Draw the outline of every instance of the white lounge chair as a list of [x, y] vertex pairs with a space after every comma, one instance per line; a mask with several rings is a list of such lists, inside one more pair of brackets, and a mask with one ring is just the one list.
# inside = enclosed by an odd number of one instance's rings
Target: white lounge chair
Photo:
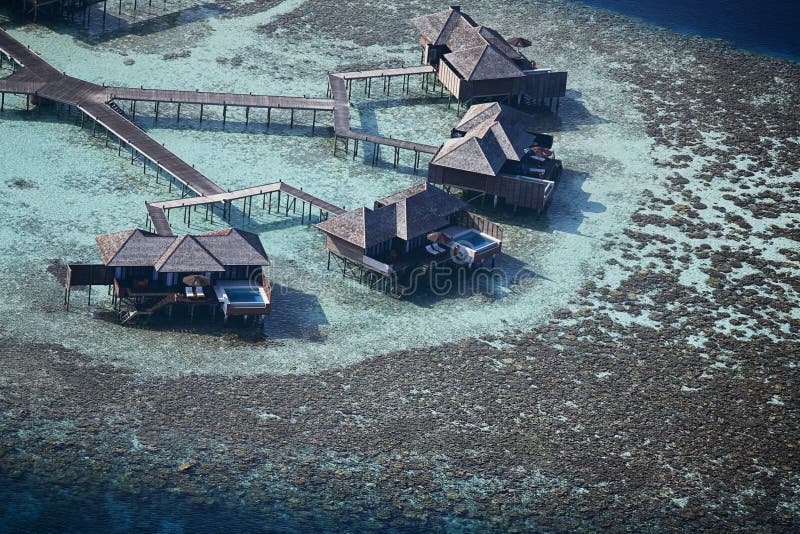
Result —
[[433, 249], [437, 251], [437, 253], [442, 253], [446, 252], [446, 249], [442, 247], [437, 243], [433, 243], [432, 245]]
[[435, 248], [435, 244], [430, 244], [425, 247], [426, 251], [432, 255], [436, 255], [439, 253]]
[[192, 298], [195, 296], [193, 291], [192, 287], [187, 286], [186, 288], [185, 286], [185, 294], [187, 298]]
[[202, 287], [195, 287], [195, 292], [197, 297], [200, 298], [205, 298], [205, 295]]

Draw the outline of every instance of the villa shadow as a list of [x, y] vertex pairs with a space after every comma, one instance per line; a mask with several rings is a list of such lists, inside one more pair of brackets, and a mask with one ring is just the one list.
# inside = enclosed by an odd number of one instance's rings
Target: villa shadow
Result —
[[[198, 307], [190, 317], [186, 309], [176, 308], [169, 320], [161, 320], [163, 313], [125, 326], [142, 329], [216, 337], [223, 335], [231, 335], [246, 343], [262, 343], [269, 340], [301, 340], [315, 342], [325, 342], [325, 337], [319, 328], [330, 323], [316, 296], [278, 283], [272, 282], [272, 311], [261, 324], [238, 317], [233, 317], [224, 322], [220, 310], [213, 315], [207, 307]], [[106, 304], [98, 305], [93, 303], [90, 311], [94, 318], [115, 324], [119, 324], [119, 314]], [[82, 287], [73, 289], [82, 299], [88, 290]]]
[[513, 226], [535, 231], [548, 233], [559, 232], [585, 236], [579, 229], [585, 218], [587, 213], [602, 213], [606, 211], [606, 205], [591, 200], [591, 195], [583, 189], [584, 183], [592, 178], [589, 173], [565, 168], [558, 180], [550, 202], [543, 212], [539, 214], [532, 210], [522, 209], [515, 211], [512, 207], [501, 204], [496, 208], [488, 206], [481, 207], [479, 201], [471, 201], [470, 210], [491, 220], [503, 226]]
[[568, 88], [565, 97], [560, 99], [558, 109], [539, 106], [522, 109], [527, 113], [533, 116], [536, 120], [531, 129], [541, 133], [553, 133], [576, 130], [584, 127], [611, 123], [611, 121], [590, 112], [582, 101], [582, 92]]
[[447, 267], [441, 267], [418, 276], [404, 294], [403, 299], [420, 308], [431, 308], [443, 301], [453, 301], [472, 298], [479, 296], [488, 301], [494, 301], [515, 290], [515, 287], [528, 281], [538, 279], [548, 282], [553, 281], [528, 269], [528, 264], [510, 255], [502, 254], [496, 256], [495, 266], [478, 267], [473, 269]]
[[325, 342], [325, 336], [321, 331], [321, 327], [329, 324], [327, 317], [320, 304], [317, 296], [283, 284], [272, 282], [272, 305], [273, 313], [264, 321], [263, 330], [268, 339], [286, 340], [292, 339], [316, 342]]

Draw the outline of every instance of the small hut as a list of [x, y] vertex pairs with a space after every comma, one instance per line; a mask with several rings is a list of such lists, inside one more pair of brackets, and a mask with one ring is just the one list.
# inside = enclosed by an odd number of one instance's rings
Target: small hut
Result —
[[552, 157], [552, 137], [529, 132], [528, 128], [533, 122], [533, 117], [517, 110], [497, 103], [487, 103], [472, 106], [452, 131], [452, 137], [445, 142], [431, 160], [428, 178], [432, 183], [456, 187], [466, 191], [478, 192], [482, 200], [488, 195], [492, 197], [495, 204], [501, 199], [508, 205], [534, 209], [540, 213], [549, 202], [562, 167], [561, 162]]
[[221, 231], [191, 235], [165, 236], [137, 229], [124, 230], [95, 236], [103, 265], [69, 265], [67, 275], [67, 294], [71, 286], [112, 285], [115, 308], [120, 309], [122, 323], [135, 317], [152, 315], [165, 308], [171, 317], [174, 305], [187, 305], [191, 312], [199, 305], [209, 306], [213, 314], [220, 307], [225, 317], [238, 315], [261, 316], [269, 314], [271, 293], [269, 282], [262, 270], [270, 262], [258, 236], [252, 233], [230, 228]]
[[[413, 272], [427, 269], [433, 263], [457, 262], [468, 267], [479, 264], [499, 253], [502, 245], [502, 227], [466, 211], [467, 204], [427, 182], [425, 182], [390, 195], [375, 202], [373, 209], [362, 207], [315, 225], [326, 234], [326, 243], [329, 254], [328, 267], [333, 257], [338, 261], [344, 274], [357, 270], [359, 279], [374, 281], [387, 278], [402, 282], [412, 276]], [[461, 256], [457, 258], [453, 251], [461, 252]]]
[[411, 22], [419, 31], [422, 50], [422, 63], [435, 67], [438, 78], [458, 102], [469, 102], [475, 99], [498, 99], [503, 98], [521, 103], [524, 98], [538, 102], [546, 98], [558, 98], [565, 95], [567, 72], [553, 72], [548, 69], [537, 69], [532, 62], [506, 41], [500, 33], [488, 27], [479, 25], [457, 6], [451, 6], [449, 10], [414, 18]]

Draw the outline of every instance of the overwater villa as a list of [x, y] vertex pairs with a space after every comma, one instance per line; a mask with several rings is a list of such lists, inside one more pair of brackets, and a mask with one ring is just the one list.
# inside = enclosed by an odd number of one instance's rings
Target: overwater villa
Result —
[[67, 273], [67, 301], [71, 285], [111, 285], [115, 307], [120, 311], [120, 319], [124, 323], [136, 317], [150, 316], [164, 309], [170, 317], [176, 305], [187, 308], [191, 317], [198, 306], [206, 307], [214, 316], [218, 308], [226, 318], [232, 316], [264, 316], [270, 313], [271, 289], [263, 270], [270, 262], [258, 236], [252, 233], [230, 228], [221, 231], [192, 235], [166, 236], [137, 229], [119, 231], [95, 236], [103, 265], [69, 265]]
[[452, 131], [452, 137], [442, 145], [432, 159], [429, 168], [428, 179], [433, 183], [477, 193], [483, 203], [487, 195], [493, 197], [494, 206], [502, 199], [506, 205], [534, 209], [539, 213], [545, 208], [551, 197], [562, 168], [561, 162], [553, 157], [551, 136], [529, 132], [528, 128], [534, 119], [529, 115], [499, 103], [486, 103], [471, 106], [460, 122]]
[[318, 229], [325, 233], [329, 268], [332, 259], [336, 261], [345, 276], [351, 276], [395, 295], [401, 294], [415, 284], [417, 276], [428, 272], [436, 265], [453, 265], [469, 268], [484, 264], [502, 251], [502, 227], [467, 211], [467, 203], [426, 182], [411, 187], [376, 201], [372, 210], [364, 206], [315, 225]]
[[567, 73], [538, 68], [496, 31], [488, 27], [479, 25], [457, 6], [451, 6], [449, 10], [414, 18], [411, 22], [419, 30], [423, 64], [434, 66], [438, 79], [459, 103], [467, 103], [487, 99], [505, 99], [510, 103], [543, 103], [545, 99], [565, 97]]

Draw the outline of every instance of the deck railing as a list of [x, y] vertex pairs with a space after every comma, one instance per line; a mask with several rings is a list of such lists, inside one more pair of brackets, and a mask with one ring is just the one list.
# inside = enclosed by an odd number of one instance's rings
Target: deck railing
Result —
[[456, 215], [455, 221], [458, 225], [477, 230], [490, 236], [500, 241], [503, 241], [503, 228], [498, 224], [493, 222], [486, 218], [467, 211], [462, 211]]

